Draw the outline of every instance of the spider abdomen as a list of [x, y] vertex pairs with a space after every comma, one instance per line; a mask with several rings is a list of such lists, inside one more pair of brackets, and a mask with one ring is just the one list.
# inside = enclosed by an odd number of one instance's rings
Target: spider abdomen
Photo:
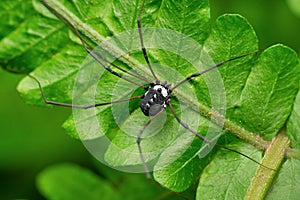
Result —
[[140, 107], [145, 116], [153, 116], [160, 112], [162, 110], [166, 108], [166, 104], [169, 98], [169, 95], [170, 93], [168, 88], [160, 84], [158, 84], [151, 87], [150, 87], [146, 93], [144, 95], [140, 103]]

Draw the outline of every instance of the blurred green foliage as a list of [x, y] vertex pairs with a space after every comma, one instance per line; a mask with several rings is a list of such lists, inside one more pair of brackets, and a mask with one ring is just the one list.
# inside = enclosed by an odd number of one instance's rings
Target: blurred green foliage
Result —
[[19, 96], [16, 90], [17, 83], [21, 80], [22, 76], [13, 74], [0, 70], [0, 92], [1, 96], [0, 101], [1, 137], [0, 144], [0, 172], [1, 176], [0, 189], [0, 199], [25, 198], [36, 198], [37, 192], [35, 191], [35, 176], [41, 169], [51, 164], [64, 161], [77, 162], [81, 163], [85, 165], [89, 165], [89, 155], [83, 147], [80, 141], [74, 140], [64, 133], [61, 124], [70, 113], [71, 111], [67, 109], [57, 107], [49, 109], [42, 108], [26, 105]]
[[[230, 0], [226, 1], [218, 0], [210, 0], [211, 8], [212, 20], [214, 20], [220, 15], [224, 13], [238, 13], [245, 17], [254, 28], [259, 39], [260, 44], [260, 48], [265, 48], [269, 46], [277, 43], [281, 43], [290, 47], [294, 49], [295, 51], [300, 52], [300, 8], [300, 0], [254, 0], [248, 1]], [[297, 14], [295, 10], [298, 10]]]
[[290, 9], [293, 13], [299, 17], [300, 17], [300, 0], [287, 0], [287, 3]]
[[[38, 193], [35, 188], [35, 179], [38, 172], [51, 164], [65, 162], [74, 162], [84, 166], [90, 167], [94, 165], [88, 154], [79, 141], [72, 139], [64, 133], [61, 125], [66, 118], [70, 114], [71, 110], [67, 108], [39, 108], [27, 105], [21, 100], [16, 91], [16, 85], [21, 80], [22, 76], [11, 74], [0, 70], [0, 124], [1, 128], [0, 153], [0, 174], [1, 178], [0, 187], [0, 199], [28, 198], [29, 199], [43, 199]], [[288, 5], [292, 5], [283, 0], [262, 1], [262, 0], [243, 1], [235, 0], [226, 1], [218, 0], [211, 0], [211, 10], [213, 22], [221, 13], [238, 13], [247, 18], [254, 28], [258, 36], [260, 43], [260, 48], [264, 48], [276, 43], [282, 43], [291, 47], [298, 52], [300, 52], [300, 17], [295, 14]]]

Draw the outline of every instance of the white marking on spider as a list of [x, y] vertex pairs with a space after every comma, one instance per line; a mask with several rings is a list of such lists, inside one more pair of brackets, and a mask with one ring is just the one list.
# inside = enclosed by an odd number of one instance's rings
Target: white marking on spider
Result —
[[168, 92], [166, 88], [160, 85], [156, 85], [152, 88], [155, 90], [161, 89], [161, 94], [164, 96], [162, 97], [167, 97], [168, 96]]

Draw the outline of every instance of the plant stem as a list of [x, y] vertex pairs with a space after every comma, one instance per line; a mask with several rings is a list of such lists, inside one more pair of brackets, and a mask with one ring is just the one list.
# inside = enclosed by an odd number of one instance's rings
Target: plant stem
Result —
[[289, 145], [289, 141], [285, 134], [285, 128], [282, 128], [279, 132], [277, 136], [273, 139], [268, 149], [266, 150], [265, 155], [262, 161], [262, 164], [271, 168], [275, 170], [271, 170], [261, 166], [257, 169], [255, 176], [253, 178], [245, 196], [244, 200], [253, 200], [251, 199], [259, 200], [264, 199], [265, 196], [276, 174], [280, 168], [282, 162], [283, 162], [285, 154], [285, 150], [287, 149]]
[[212, 119], [217, 120], [216, 124], [217, 123], [221, 121], [223, 121], [225, 129], [231, 132], [248, 143], [252, 145], [261, 150], [266, 150], [270, 144], [270, 142], [266, 141], [256, 134], [246, 130], [240, 126], [228, 119], [225, 119], [225, 117], [215, 112], [213, 112], [212, 115]]

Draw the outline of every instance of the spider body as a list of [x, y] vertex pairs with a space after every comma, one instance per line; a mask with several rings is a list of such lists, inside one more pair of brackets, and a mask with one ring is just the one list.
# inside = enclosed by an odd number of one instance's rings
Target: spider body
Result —
[[166, 107], [170, 101], [170, 95], [172, 91], [169, 87], [170, 85], [165, 82], [163, 83], [156, 83], [158, 84], [151, 83], [146, 92], [142, 97], [142, 99], [140, 103], [140, 107], [145, 116], [154, 116], [166, 108]]

